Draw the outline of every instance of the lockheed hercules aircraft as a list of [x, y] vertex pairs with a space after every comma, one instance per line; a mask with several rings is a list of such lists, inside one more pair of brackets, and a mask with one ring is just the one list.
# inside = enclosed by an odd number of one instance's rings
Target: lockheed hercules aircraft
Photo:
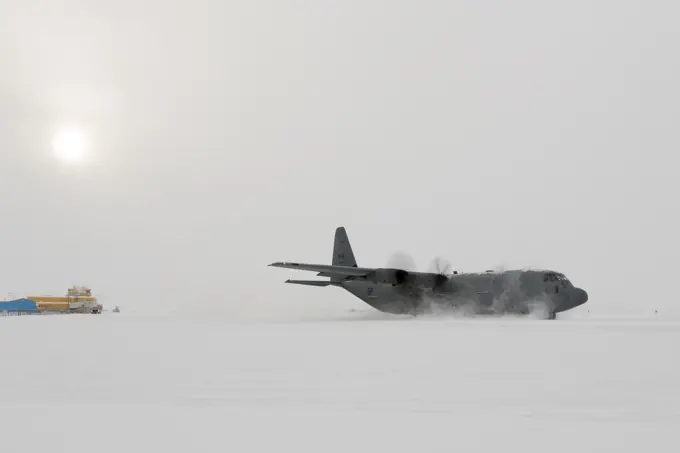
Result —
[[418, 315], [438, 311], [454, 310], [473, 315], [503, 315], [508, 314], [521, 315], [538, 314], [547, 319], [554, 319], [557, 313], [572, 309], [587, 302], [588, 294], [583, 289], [576, 287], [561, 273], [548, 270], [524, 270], [488, 271], [481, 273], [416, 272], [397, 268], [372, 268], [358, 267], [345, 228], [336, 228], [332, 265], [277, 262], [268, 266], [318, 272], [317, 276], [329, 277], [329, 280], [287, 280], [286, 283], [321, 287], [330, 286], [341, 287], [376, 309], [385, 313]]

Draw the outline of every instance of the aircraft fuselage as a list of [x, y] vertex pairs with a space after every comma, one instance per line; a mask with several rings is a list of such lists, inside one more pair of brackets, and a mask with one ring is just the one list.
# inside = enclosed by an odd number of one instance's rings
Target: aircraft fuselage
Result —
[[461, 274], [452, 275], [439, 287], [435, 287], [429, 283], [433, 278], [432, 274], [422, 273], [410, 273], [413, 282], [399, 285], [358, 280], [343, 281], [336, 284], [378, 310], [394, 314], [419, 314], [434, 310], [458, 309], [470, 314], [484, 315], [523, 314], [543, 310], [549, 315], [571, 309], [588, 302], [588, 295], [584, 290], [576, 287], [562, 274], [553, 271], [533, 270], [508, 270], [510, 271]]

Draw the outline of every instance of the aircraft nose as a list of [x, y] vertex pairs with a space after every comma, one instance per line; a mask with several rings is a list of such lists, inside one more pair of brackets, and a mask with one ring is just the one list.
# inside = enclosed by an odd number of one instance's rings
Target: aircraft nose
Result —
[[588, 295], [586, 291], [580, 288], [574, 288], [575, 290], [573, 294], [573, 298], [574, 306], [582, 305], [588, 301]]
[[579, 306], [587, 302], [588, 298], [588, 295], [586, 291], [580, 288], [576, 287], [572, 287], [570, 291], [563, 293], [563, 297], [562, 301], [558, 306], [556, 312], [560, 312], [569, 310]]

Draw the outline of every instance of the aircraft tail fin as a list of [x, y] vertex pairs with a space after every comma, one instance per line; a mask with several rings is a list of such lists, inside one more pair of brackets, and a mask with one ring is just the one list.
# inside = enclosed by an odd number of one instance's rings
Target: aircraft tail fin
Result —
[[[352, 250], [348, 236], [344, 227], [338, 227], [335, 232], [334, 246], [332, 262], [333, 265], [353, 267], [357, 267], [357, 263]], [[338, 281], [343, 279], [343, 276], [331, 276], [331, 281]]]

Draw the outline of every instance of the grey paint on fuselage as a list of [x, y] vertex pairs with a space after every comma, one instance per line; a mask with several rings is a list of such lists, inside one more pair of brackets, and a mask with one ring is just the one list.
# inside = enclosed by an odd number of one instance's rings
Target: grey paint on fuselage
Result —
[[414, 289], [405, 292], [391, 285], [354, 280], [336, 284], [378, 310], [394, 314], [418, 314], [433, 310], [460, 309], [469, 314], [488, 315], [499, 314], [525, 314], [543, 310], [548, 313], [558, 313], [574, 308], [586, 302], [588, 298], [585, 291], [576, 287], [560, 273], [541, 270], [511, 270], [502, 272], [456, 274], [449, 277], [446, 290], [438, 292]]

